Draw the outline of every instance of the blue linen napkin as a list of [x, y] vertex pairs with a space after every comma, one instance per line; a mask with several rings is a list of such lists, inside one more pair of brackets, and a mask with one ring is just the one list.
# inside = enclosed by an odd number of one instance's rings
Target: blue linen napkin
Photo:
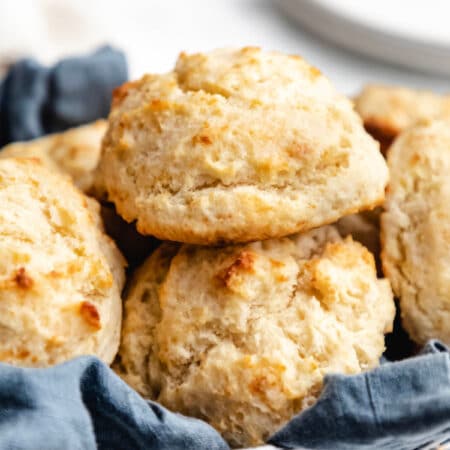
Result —
[[[131, 389], [108, 367], [97, 358], [85, 356], [48, 369], [23, 369], [0, 363], [0, 449], [15, 450], [91, 450], [225, 450], [229, 448], [217, 432], [204, 422], [172, 413], [154, 402], [147, 402]], [[299, 414], [268, 440], [270, 444], [289, 449], [295, 448], [329, 450], [413, 450], [434, 442], [444, 442], [450, 435], [450, 357], [448, 349], [434, 340], [425, 347], [423, 354], [400, 362], [386, 363], [371, 371], [353, 376], [331, 375], [326, 377], [323, 392], [315, 405]]]
[[228, 450], [228, 446], [214, 429], [202, 421], [186, 417], [170, 412], [156, 403], [146, 401], [130, 388], [108, 367], [95, 357], [84, 356], [48, 369], [19, 368], [0, 363], [0, 449], [5, 450], [183, 450]]
[[421, 355], [394, 363], [387, 362], [373, 370], [353, 376], [337, 375], [330, 375], [325, 378], [322, 394], [316, 404], [298, 415], [270, 438], [269, 443], [288, 449], [299, 447], [318, 450], [414, 450], [435, 443], [441, 443], [450, 438], [450, 359], [449, 349], [438, 341], [430, 341], [423, 349]]
[[33, 139], [49, 133], [60, 131], [108, 116], [112, 90], [126, 81], [128, 77], [127, 63], [123, 53], [106, 45], [88, 56], [67, 58], [48, 69], [32, 59], [22, 60], [11, 66], [4, 80], [0, 85], [0, 147], [14, 141], [23, 141]]

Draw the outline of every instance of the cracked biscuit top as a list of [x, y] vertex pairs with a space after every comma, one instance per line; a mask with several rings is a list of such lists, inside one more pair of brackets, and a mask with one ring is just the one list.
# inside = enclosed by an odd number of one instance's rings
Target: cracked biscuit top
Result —
[[107, 133], [104, 140], [99, 175], [120, 215], [128, 221], [136, 220], [139, 231], [162, 239], [201, 244], [214, 244], [222, 242], [243, 242], [286, 235], [332, 222], [345, 214], [373, 207], [383, 200], [388, 173], [377, 144], [365, 131], [350, 102], [338, 93], [321, 73], [299, 57], [251, 48], [238, 50], [217, 50], [207, 54], [180, 55], [173, 72], [161, 75], [147, 75], [116, 90]]
[[36, 159], [0, 159], [0, 280], [0, 361], [16, 365], [41, 367], [55, 364], [80, 355], [93, 354], [109, 363], [113, 360], [119, 345], [122, 307], [120, 294], [124, 283], [124, 260], [112, 241], [102, 231], [98, 202], [84, 196], [67, 178], [49, 171]]
[[392, 174], [385, 205], [386, 211], [382, 215], [381, 221], [382, 241], [382, 260], [384, 272], [391, 282], [395, 294], [399, 297], [403, 325], [412, 339], [419, 344], [424, 344], [428, 339], [437, 338], [450, 345], [450, 177], [450, 120], [423, 121], [401, 134], [393, 144], [388, 154], [388, 164]]
[[331, 372], [356, 373], [377, 365], [384, 348], [384, 333], [391, 330], [394, 313], [392, 294], [387, 280], [377, 280], [373, 256], [362, 245], [349, 239], [342, 240], [334, 227], [327, 226], [299, 235], [242, 245], [215, 248], [165, 243], [145, 262], [131, 281], [126, 302], [118, 371], [128, 383], [145, 396], [159, 401], [170, 409], [207, 420], [233, 445], [238, 447], [254, 445], [262, 442], [293, 415], [311, 404], [320, 392], [324, 375]]

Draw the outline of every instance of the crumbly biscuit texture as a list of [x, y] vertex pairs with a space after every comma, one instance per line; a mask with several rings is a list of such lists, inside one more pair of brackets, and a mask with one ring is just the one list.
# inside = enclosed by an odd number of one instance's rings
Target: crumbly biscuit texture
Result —
[[450, 117], [450, 95], [440, 95], [427, 91], [415, 90], [401, 87], [378, 85], [367, 85], [355, 99], [355, 108], [362, 118], [367, 131], [380, 141], [383, 152], [387, 150], [397, 135], [420, 120], [442, 117]]
[[390, 279], [394, 292], [399, 297], [403, 325], [413, 340], [421, 344], [432, 338], [438, 338], [450, 345], [450, 213], [449, 209], [450, 195], [450, 120], [439, 120], [421, 123], [401, 134], [389, 151], [388, 162], [392, 174], [386, 202], [386, 211], [382, 216], [382, 259], [384, 272]]
[[118, 370], [125, 380], [145, 396], [157, 400], [171, 409], [207, 420], [234, 446], [246, 446], [260, 444], [296, 413], [313, 403], [320, 392], [324, 375], [331, 372], [354, 373], [376, 366], [384, 348], [384, 333], [391, 329], [394, 312], [391, 289], [387, 280], [377, 280], [372, 255], [361, 245], [349, 239], [342, 240], [334, 227], [328, 226], [300, 235], [242, 245], [218, 248], [198, 247], [189, 245], [163, 244], [143, 265], [132, 280], [125, 306], [125, 315]]
[[143, 234], [151, 234], [161, 239], [201, 244], [234, 243], [282, 236], [335, 221], [343, 215], [375, 206], [383, 200], [388, 173], [377, 144], [365, 131], [350, 102], [338, 93], [321, 73], [300, 58], [252, 48], [238, 50], [219, 50], [206, 54], [180, 55], [174, 71], [163, 75], [147, 75], [118, 89], [115, 94], [99, 170], [100, 178], [119, 213], [127, 221], [137, 220], [137, 228]]
[[53, 134], [26, 142], [19, 142], [10, 144], [0, 150], [0, 158], [22, 157], [37, 158], [52, 171], [61, 172], [70, 176], [79, 189], [85, 192], [90, 192], [93, 187], [95, 178], [95, 170], [99, 161], [101, 150], [101, 141], [108, 125], [106, 120], [98, 120], [98, 121], [59, 133]]
[[103, 232], [97, 202], [84, 196], [66, 177], [51, 172], [35, 159], [0, 159], [0, 255], [0, 361], [16, 365], [42, 367], [55, 364], [83, 354], [95, 354], [109, 364], [116, 354], [120, 338], [121, 318], [121, 290], [124, 283], [124, 260], [114, 243]]

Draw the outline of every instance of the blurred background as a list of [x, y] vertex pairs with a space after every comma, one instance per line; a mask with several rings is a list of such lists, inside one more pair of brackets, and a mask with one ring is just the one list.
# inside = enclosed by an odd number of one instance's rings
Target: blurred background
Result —
[[448, 0], [387, 1], [325, 0], [120, 0], [0, 0], [0, 67], [4, 70], [12, 62], [22, 57], [31, 56], [46, 64], [53, 63], [63, 56], [85, 53], [105, 43], [113, 44], [124, 50], [129, 62], [131, 78], [135, 78], [146, 72], [159, 72], [169, 70], [180, 51], [202, 51], [217, 47], [255, 45], [301, 55], [332, 79], [342, 93], [354, 94], [367, 82], [378, 82], [430, 89], [440, 92], [450, 91], [450, 28], [448, 24], [450, 5]]

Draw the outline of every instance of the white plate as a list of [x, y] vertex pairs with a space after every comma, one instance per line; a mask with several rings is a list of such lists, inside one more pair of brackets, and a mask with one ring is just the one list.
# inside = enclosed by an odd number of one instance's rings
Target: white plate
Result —
[[290, 16], [306, 28], [340, 45], [363, 54], [397, 64], [433, 73], [450, 75], [450, 0], [380, 0], [374, 1], [352, 0], [276, 0], [279, 6]]

